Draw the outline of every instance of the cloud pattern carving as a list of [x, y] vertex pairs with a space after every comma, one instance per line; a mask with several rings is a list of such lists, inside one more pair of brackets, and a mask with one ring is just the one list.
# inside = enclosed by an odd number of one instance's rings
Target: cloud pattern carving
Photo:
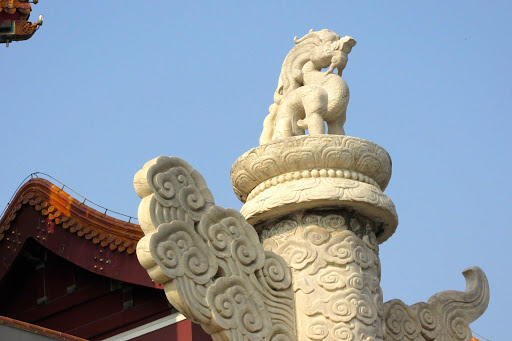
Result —
[[272, 252], [264, 250], [254, 229], [239, 212], [214, 205], [213, 198], [202, 176], [187, 163], [179, 158], [160, 157], [149, 162], [135, 176], [135, 188], [142, 200], [139, 210], [139, 216], [145, 235], [137, 244], [137, 255], [141, 263], [155, 282], [163, 284], [168, 300], [188, 318], [198, 323], [216, 340], [295, 340], [295, 325], [293, 293], [291, 286], [291, 273], [283, 259]]
[[469, 324], [481, 316], [486, 309], [489, 301], [489, 288], [487, 278], [481, 269], [475, 266], [467, 269], [462, 273], [466, 279], [466, 292], [452, 291], [445, 291], [434, 295], [426, 302], [420, 302], [410, 306], [397, 299], [389, 301], [384, 304], [384, 328], [386, 341], [471, 341], [472, 335]]
[[301, 312], [297, 317], [297, 327], [303, 334], [299, 335], [299, 340], [383, 340], [383, 329], [381, 325], [383, 314], [382, 292], [380, 286], [380, 263], [378, 259], [378, 244], [373, 225], [369, 220], [349, 212], [340, 210], [334, 214], [329, 212], [309, 213], [285, 218], [270, 226], [266, 226], [262, 234], [263, 244], [266, 250], [271, 250], [280, 255], [292, 269], [292, 274], [297, 310]]

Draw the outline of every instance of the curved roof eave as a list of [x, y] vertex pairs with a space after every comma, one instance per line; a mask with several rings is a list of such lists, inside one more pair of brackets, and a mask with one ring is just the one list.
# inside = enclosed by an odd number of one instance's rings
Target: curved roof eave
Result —
[[143, 232], [138, 225], [111, 217], [92, 208], [77, 200], [61, 189], [45, 179], [37, 178], [29, 181], [20, 188], [0, 220], [0, 280], [4, 276], [14, 261], [27, 239], [32, 238], [46, 248], [69, 261], [85, 269], [114, 279], [150, 287], [162, 288], [157, 284], [153, 283], [138, 261], [135, 252], [137, 241], [143, 237]]

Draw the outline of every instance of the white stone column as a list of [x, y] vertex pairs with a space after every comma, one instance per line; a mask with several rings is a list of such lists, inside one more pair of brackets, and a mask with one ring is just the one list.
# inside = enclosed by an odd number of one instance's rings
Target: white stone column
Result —
[[332, 209], [325, 211], [307, 211], [296, 213], [271, 224], [262, 233], [263, 244], [265, 249], [273, 251], [284, 259], [292, 270], [293, 286], [295, 296], [297, 319], [298, 339], [303, 340], [364, 340], [369, 336], [374, 336], [378, 339], [382, 339], [383, 296], [380, 286], [380, 264], [378, 254], [378, 245], [374, 231], [374, 225], [369, 219], [349, 211], [341, 209]]
[[284, 60], [273, 102], [265, 119], [259, 146], [243, 154], [231, 168], [232, 189], [244, 204], [240, 212], [215, 206], [212, 195], [201, 175], [186, 162], [174, 157], [160, 157], [150, 161], [135, 175], [134, 186], [141, 199], [138, 216], [145, 235], [137, 245], [137, 257], [154, 281], [163, 285], [169, 302], [193, 321], [200, 324], [215, 340], [274, 341], [278, 340], [415, 341], [471, 341], [469, 324], [485, 312], [489, 299], [489, 287], [483, 271], [475, 266], [464, 271], [467, 282], [466, 292], [447, 291], [436, 294], [427, 301], [408, 306], [398, 299], [383, 303], [378, 247], [395, 232], [398, 222], [394, 204], [383, 192], [391, 178], [391, 159], [383, 148], [367, 140], [343, 135], [349, 95], [348, 84], [340, 77], [356, 40], [324, 29], [294, 39], [295, 45]]
[[292, 284], [295, 296], [295, 303], [297, 334], [299, 340], [382, 340], [383, 299], [380, 284], [380, 264], [377, 246], [393, 233], [397, 225], [397, 218], [393, 203], [382, 192], [389, 180], [391, 173], [391, 161], [385, 150], [369, 141], [352, 137], [322, 135], [318, 136], [299, 136], [261, 146], [251, 150], [238, 159], [232, 169], [232, 180], [235, 191], [245, 204], [241, 212], [259, 233], [265, 249], [274, 252], [283, 258], [292, 271]]

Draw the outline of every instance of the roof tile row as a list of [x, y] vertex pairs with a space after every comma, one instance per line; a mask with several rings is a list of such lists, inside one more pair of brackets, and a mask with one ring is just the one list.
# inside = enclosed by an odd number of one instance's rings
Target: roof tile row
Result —
[[18, 212], [24, 205], [30, 205], [58, 226], [104, 248], [108, 247], [112, 251], [124, 252], [134, 254], [137, 242], [143, 235], [142, 231], [138, 225], [116, 219], [93, 209], [75, 199], [61, 189], [44, 179], [37, 178], [29, 181], [18, 191], [13, 201], [0, 221], [0, 241], [4, 238], [4, 234], [10, 229], [11, 222], [15, 219]]
[[9, 14], [13, 14], [17, 11], [27, 15], [30, 14], [31, 10], [31, 5], [27, 2], [29, 1], [13, 0], [0, 0], [0, 12], [4, 11]]

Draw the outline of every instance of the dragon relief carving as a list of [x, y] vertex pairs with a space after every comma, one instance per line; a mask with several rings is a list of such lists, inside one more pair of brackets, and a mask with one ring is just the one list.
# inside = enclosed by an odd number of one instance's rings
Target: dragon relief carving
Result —
[[197, 323], [216, 340], [295, 340], [295, 313], [290, 271], [283, 259], [272, 252], [264, 250], [254, 229], [237, 210], [215, 207], [213, 197], [202, 176], [187, 163], [177, 157], [159, 157], [147, 163], [135, 176], [134, 185], [137, 193], [142, 199], [139, 209], [139, 220], [145, 235], [137, 244], [137, 255], [140, 262], [154, 281], [163, 284], [168, 300], [188, 318]]
[[274, 95], [274, 102], [269, 109], [269, 113], [264, 122], [264, 127], [260, 139], [260, 145], [283, 138], [299, 135], [304, 135], [307, 129], [310, 135], [325, 134], [324, 120], [327, 124], [328, 134], [345, 135], [343, 126], [346, 119], [346, 111], [349, 100], [349, 88], [341, 76], [348, 60], [348, 55], [357, 42], [352, 37], [348, 36], [341, 38], [338, 34], [326, 29], [316, 32], [312, 30], [300, 39], [294, 38], [295, 45], [286, 57], [283, 63], [277, 89]]

